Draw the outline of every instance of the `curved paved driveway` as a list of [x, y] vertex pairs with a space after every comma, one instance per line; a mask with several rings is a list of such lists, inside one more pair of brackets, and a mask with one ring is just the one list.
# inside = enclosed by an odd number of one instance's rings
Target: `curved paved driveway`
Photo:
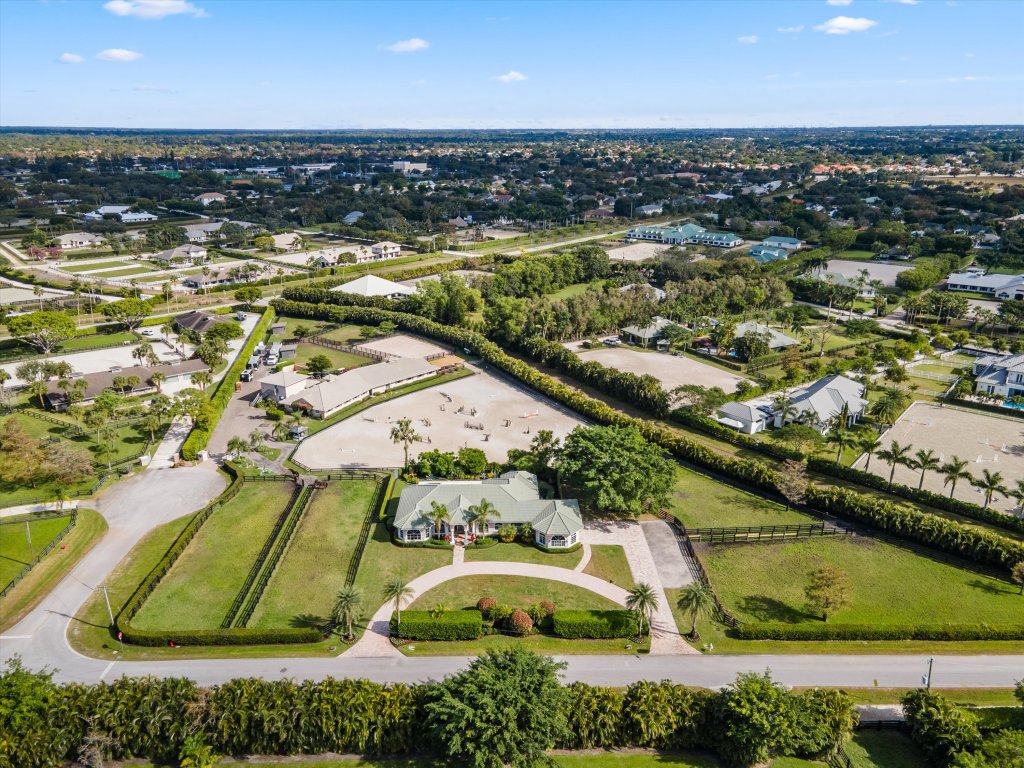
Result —
[[[527, 577], [552, 580], [573, 585], [600, 595], [624, 607], [627, 594], [625, 590], [591, 575], [559, 567], [516, 562], [486, 561], [476, 561], [450, 565], [435, 569], [411, 581], [408, 585], [413, 592], [410, 602], [431, 589], [453, 579], [470, 576], [490, 575]], [[392, 602], [387, 602], [374, 613], [367, 630], [358, 642], [342, 654], [342, 658], [359, 657], [380, 657], [403, 658], [402, 654], [391, 644], [389, 637], [389, 624], [393, 608]]]

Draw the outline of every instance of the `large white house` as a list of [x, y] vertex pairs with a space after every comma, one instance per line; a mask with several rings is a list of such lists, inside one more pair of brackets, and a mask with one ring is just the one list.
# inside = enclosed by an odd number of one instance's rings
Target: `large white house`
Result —
[[864, 385], [840, 375], [830, 375], [818, 380], [804, 388], [794, 391], [789, 398], [789, 409], [775, 411], [774, 425], [778, 427], [797, 421], [813, 427], [823, 434], [828, 432], [834, 419], [846, 410], [847, 427], [856, 424], [868, 406]]
[[131, 212], [131, 205], [106, 205], [100, 207], [93, 211], [85, 214], [83, 218], [87, 221], [100, 221], [104, 220], [106, 216], [117, 216], [122, 223], [143, 223], [157, 220], [157, 216], [147, 212]]
[[207, 249], [193, 244], [185, 244], [153, 254], [150, 258], [157, 261], [165, 261], [177, 264], [183, 263], [193, 265], [202, 264], [207, 260], [208, 254]]
[[[527, 472], [513, 471], [486, 480], [427, 481], [403, 489], [394, 521], [395, 537], [404, 542], [421, 541], [431, 537], [481, 535], [494, 535], [504, 524], [519, 527], [529, 524], [533, 530], [535, 543], [544, 547], [559, 549], [572, 547], [582, 540], [583, 524], [577, 499], [541, 499], [537, 476]], [[485, 500], [495, 507], [496, 513], [483, 526], [476, 520], [474, 508]], [[446, 520], [433, 521], [431, 514], [435, 501], [446, 510]]]
[[743, 243], [743, 239], [733, 233], [710, 231], [696, 224], [689, 223], [676, 227], [659, 227], [651, 226], [635, 227], [626, 233], [626, 239], [663, 243], [667, 245], [698, 244], [727, 248], [732, 248]]
[[981, 357], [974, 362], [972, 371], [975, 377], [975, 391], [980, 394], [985, 394], [1006, 399], [1016, 396], [1024, 395], [1024, 355], [1016, 354], [1003, 356], [991, 355]]
[[58, 236], [56, 239], [58, 245], [63, 249], [68, 250], [82, 248], [99, 247], [103, 245], [105, 241], [101, 236], [85, 232], [71, 232]]
[[193, 200], [200, 203], [205, 207], [215, 203], [223, 204], [227, 202], [227, 198], [224, 194], [217, 192], [206, 192], [194, 197]]
[[963, 272], [950, 274], [947, 279], [947, 291], [962, 291], [989, 294], [998, 299], [1024, 299], [1024, 275], [985, 274], [984, 268], [972, 267]]

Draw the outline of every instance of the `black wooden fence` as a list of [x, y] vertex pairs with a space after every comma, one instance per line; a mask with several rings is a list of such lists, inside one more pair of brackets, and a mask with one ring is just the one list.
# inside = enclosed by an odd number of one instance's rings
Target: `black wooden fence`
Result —
[[[5, 596], [48, 554], [54, 549], [57, 545], [71, 530], [77, 524], [77, 510], [72, 510], [67, 524], [48, 545], [43, 548], [0, 592], [0, 598]], [[41, 519], [47, 519], [63, 516], [67, 513], [54, 511], [53, 513], [44, 514], [34, 517], [30, 522]], [[0, 525], [10, 525], [23, 524], [25, 520], [0, 521]]]
[[698, 541], [711, 544], [754, 542], [830, 536], [851, 536], [855, 534], [851, 529], [822, 523], [814, 524], [784, 525], [744, 527], [727, 527], [686, 529], [686, 534], [690, 541]]

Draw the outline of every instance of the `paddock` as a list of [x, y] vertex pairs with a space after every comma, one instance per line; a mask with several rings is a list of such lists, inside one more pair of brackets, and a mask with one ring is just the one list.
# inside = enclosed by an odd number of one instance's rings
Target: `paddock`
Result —
[[391, 429], [399, 419], [410, 418], [422, 441], [410, 445], [410, 458], [428, 450], [457, 451], [464, 447], [483, 449], [490, 461], [505, 461], [509, 448], [526, 449], [540, 430], [548, 429], [561, 439], [584, 422], [573, 413], [507, 380], [484, 372], [472, 376], [418, 391], [374, 406], [309, 437], [299, 445], [294, 458], [312, 469], [335, 467], [397, 467], [403, 462], [403, 448], [390, 440]]
[[672, 246], [661, 243], [651, 242], [637, 242], [625, 246], [613, 248], [606, 248], [609, 258], [614, 261], [635, 262], [640, 262], [654, 258], [661, 253]]
[[404, 358], [423, 358], [431, 355], [450, 352], [451, 350], [429, 341], [406, 334], [399, 334], [357, 345], [357, 348], [379, 352], [392, 356]]
[[[931, 449], [944, 463], [954, 455], [969, 461], [966, 471], [979, 478], [984, 470], [1001, 473], [1006, 488], [1014, 488], [1018, 480], [1024, 479], [1024, 420], [918, 401], [910, 406], [880, 441], [879, 448], [888, 446], [894, 441], [900, 444], [913, 446], [911, 455], [921, 449]], [[957, 484], [955, 498], [984, 504], [984, 494], [962, 478]], [[897, 467], [894, 481], [917, 488], [921, 472], [904, 467]], [[923, 488], [940, 494], [949, 492], [942, 476], [935, 472], [927, 472]], [[891, 468], [879, 458], [872, 457], [868, 471], [887, 479]], [[992, 508], [1008, 512], [1016, 509], [1016, 502], [997, 494], [992, 501]], [[853, 466], [863, 469], [866, 462], [862, 455]]]
[[886, 288], [895, 286], [896, 277], [902, 272], [912, 269], [912, 265], [882, 262], [833, 259], [828, 262], [827, 271], [833, 273], [842, 275], [848, 278], [856, 278], [862, 270], [867, 270], [869, 274], [869, 280], [880, 280]]
[[570, 348], [586, 361], [593, 360], [611, 368], [640, 375], [649, 374], [661, 381], [663, 388], [669, 391], [684, 384], [695, 384], [707, 387], [719, 387], [728, 392], [733, 392], [743, 377], [711, 364], [706, 364], [688, 357], [652, 351], [643, 351], [626, 347], [604, 348], [593, 350], [582, 349], [579, 344], [571, 344]]

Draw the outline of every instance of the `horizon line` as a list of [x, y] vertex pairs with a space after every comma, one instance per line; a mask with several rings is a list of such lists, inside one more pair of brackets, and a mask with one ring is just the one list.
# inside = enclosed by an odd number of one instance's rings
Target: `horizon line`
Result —
[[578, 131], [605, 132], [640, 131], [758, 131], [882, 129], [1003, 128], [1024, 129], [1024, 123], [908, 123], [904, 124], [794, 125], [674, 127], [659, 126], [583, 127], [555, 127], [547, 126], [525, 127], [398, 127], [393, 126], [329, 128], [319, 127], [230, 128], [194, 127], [143, 127], [83, 125], [0, 125], [0, 132], [14, 132], [20, 130], [126, 131], [171, 132], [222, 132], [245, 133], [272, 132], [314, 132], [337, 133], [376, 132], [390, 131], [401, 132], [440, 132], [463, 131], [490, 132], [555, 132]]

